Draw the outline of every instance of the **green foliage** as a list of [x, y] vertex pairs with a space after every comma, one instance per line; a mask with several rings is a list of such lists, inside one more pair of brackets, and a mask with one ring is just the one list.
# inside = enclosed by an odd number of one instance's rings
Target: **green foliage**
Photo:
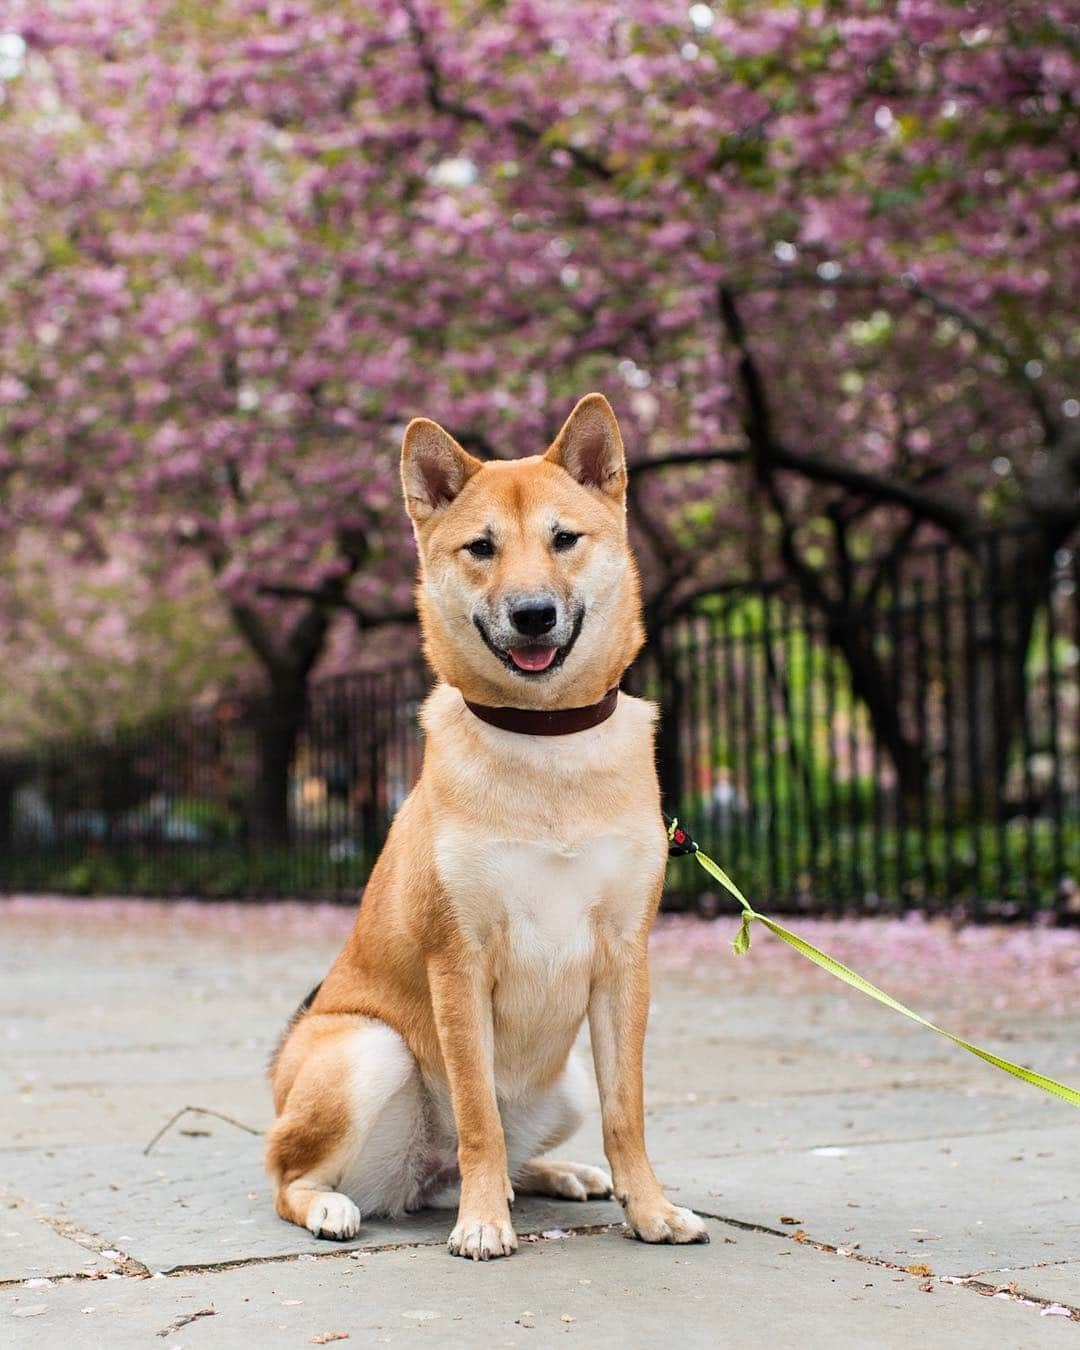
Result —
[[237, 839], [242, 832], [243, 822], [238, 812], [230, 810], [214, 802], [196, 798], [177, 801], [171, 808], [170, 815], [174, 820], [190, 824], [198, 831], [200, 836], [216, 842], [224, 842]]
[[213, 847], [170, 846], [162, 849], [132, 845], [26, 849], [4, 858], [4, 890], [81, 895], [159, 896], [172, 898], [239, 899], [296, 898], [354, 900], [362, 889], [374, 858], [361, 852], [338, 859], [327, 844], [298, 843], [290, 848], [244, 847], [236, 844]]
[[[779, 911], [901, 913], [910, 909], [983, 918], [1008, 918], [1028, 911], [1029, 897], [1035, 896], [1035, 909], [1054, 911], [1063, 877], [1063, 859], [1080, 857], [1080, 820], [1065, 821], [1059, 836], [1050, 822], [1021, 819], [952, 826], [936, 820], [925, 831], [916, 825], [885, 822], [876, 831], [867, 805], [873, 798], [872, 784], [863, 783], [839, 795], [836, 828], [813, 835], [804, 822], [777, 815], [774, 829], [764, 814], [737, 824], [717, 825], [687, 809], [685, 822], [702, 847], [732, 875], [752, 903]], [[669, 863], [667, 894], [684, 898], [699, 896], [710, 889], [692, 858], [678, 858]], [[721, 910], [735, 912], [735, 903], [716, 886]]]

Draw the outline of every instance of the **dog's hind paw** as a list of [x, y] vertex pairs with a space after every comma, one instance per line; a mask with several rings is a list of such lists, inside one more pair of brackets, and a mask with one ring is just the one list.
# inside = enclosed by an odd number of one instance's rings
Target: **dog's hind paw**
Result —
[[596, 1167], [559, 1161], [536, 1160], [527, 1164], [515, 1178], [516, 1187], [521, 1194], [539, 1195], [581, 1201], [593, 1198], [608, 1198], [612, 1192], [612, 1182], [607, 1173]]
[[347, 1240], [355, 1237], [359, 1232], [361, 1221], [360, 1211], [354, 1202], [346, 1195], [334, 1192], [327, 1192], [318, 1194], [311, 1204], [306, 1219], [306, 1227], [317, 1237], [340, 1240]]

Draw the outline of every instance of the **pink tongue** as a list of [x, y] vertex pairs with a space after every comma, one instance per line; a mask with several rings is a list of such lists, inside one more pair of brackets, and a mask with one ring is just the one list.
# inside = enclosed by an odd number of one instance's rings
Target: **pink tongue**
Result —
[[557, 648], [552, 646], [529, 646], [517, 648], [510, 648], [509, 652], [511, 659], [518, 668], [529, 671], [541, 671], [547, 669], [553, 661], [557, 652]]

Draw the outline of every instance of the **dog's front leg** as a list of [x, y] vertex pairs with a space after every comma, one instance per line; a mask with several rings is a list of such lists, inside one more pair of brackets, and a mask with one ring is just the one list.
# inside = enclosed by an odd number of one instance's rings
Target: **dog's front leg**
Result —
[[448, 1080], [457, 1135], [461, 1190], [458, 1220], [448, 1242], [450, 1253], [480, 1261], [511, 1254], [518, 1247], [508, 1206], [513, 1197], [509, 1182], [505, 1141], [495, 1093], [493, 1016], [491, 983], [478, 959], [455, 953], [455, 959], [434, 958], [429, 962], [428, 973], [437, 1032]]
[[672, 1205], [666, 1198], [649, 1161], [644, 1141], [643, 1056], [650, 995], [645, 939], [614, 952], [594, 981], [589, 1004], [589, 1026], [601, 1103], [604, 1143], [612, 1174], [614, 1190], [637, 1237], [647, 1242], [709, 1242], [706, 1224], [690, 1210]]

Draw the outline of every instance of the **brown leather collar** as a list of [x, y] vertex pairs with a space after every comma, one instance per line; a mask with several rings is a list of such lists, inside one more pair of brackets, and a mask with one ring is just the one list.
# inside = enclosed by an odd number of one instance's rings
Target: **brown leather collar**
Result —
[[616, 685], [599, 702], [583, 707], [545, 710], [483, 705], [464, 700], [471, 712], [483, 721], [502, 730], [537, 736], [554, 736], [571, 734], [597, 726], [612, 716], [617, 704], [619, 689]]

